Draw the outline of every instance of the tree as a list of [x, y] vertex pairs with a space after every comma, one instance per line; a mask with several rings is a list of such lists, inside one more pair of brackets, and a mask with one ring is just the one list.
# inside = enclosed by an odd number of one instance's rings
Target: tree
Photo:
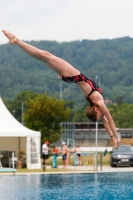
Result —
[[117, 127], [120, 128], [133, 128], [133, 104], [121, 103], [123, 104], [117, 105], [119, 106], [115, 106], [113, 105], [109, 106], [109, 110], [114, 120]]
[[[4, 102], [6, 106], [11, 113], [12, 114], [13, 114], [16, 119], [20, 122], [22, 121], [22, 102], [24, 103], [29, 99], [34, 99], [38, 94], [28, 90], [26, 91], [24, 91], [18, 94], [12, 101], [7, 101], [9, 100], [4, 99]], [[24, 106], [25, 108], [25, 105]]]
[[45, 94], [40, 94], [33, 100], [34, 99], [29, 99], [26, 103], [26, 112], [24, 116], [25, 122], [27, 127], [31, 128], [33, 130], [40, 131], [41, 133], [41, 141], [48, 140], [51, 142], [55, 142], [57, 140], [61, 137], [63, 133], [63, 129], [60, 125], [61, 122], [63, 121], [67, 121], [69, 117], [70, 112], [70, 108], [66, 107], [66, 109], [64, 106], [65, 104], [63, 100], [58, 100], [54, 97], [49, 97]]
[[122, 95], [120, 95], [116, 97], [116, 102], [119, 106], [120, 105], [124, 102], [124, 98], [126, 98]]
[[89, 104], [87, 100], [84, 104], [84, 105], [82, 109], [78, 109], [73, 115], [72, 121], [75, 122], [88, 122], [88, 120], [85, 113], [86, 108], [90, 105]]

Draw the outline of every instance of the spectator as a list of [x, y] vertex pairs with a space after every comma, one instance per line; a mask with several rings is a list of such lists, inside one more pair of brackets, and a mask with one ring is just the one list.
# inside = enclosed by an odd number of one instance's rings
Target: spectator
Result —
[[57, 157], [59, 152], [58, 148], [54, 145], [52, 147], [52, 153], [57, 155], [55, 156]]
[[81, 149], [79, 145], [77, 145], [75, 149], [74, 148], [74, 152], [77, 154], [78, 160], [78, 166], [81, 166]]
[[61, 148], [62, 156], [63, 164], [63, 168], [66, 168], [67, 166], [67, 147], [65, 143], [66, 142], [62, 142], [62, 150]]
[[46, 161], [48, 158], [48, 151], [49, 149], [47, 145], [50, 144], [49, 141], [45, 141], [43, 145], [42, 146], [43, 160], [43, 166], [45, 169], [46, 165]]

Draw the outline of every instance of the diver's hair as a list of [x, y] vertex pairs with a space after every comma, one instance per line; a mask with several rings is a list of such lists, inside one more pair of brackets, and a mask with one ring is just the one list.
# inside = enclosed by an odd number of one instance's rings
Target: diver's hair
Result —
[[89, 106], [91, 107], [87, 107], [86, 110], [86, 117], [90, 120], [94, 122], [96, 122], [97, 121], [96, 116], [96, 112], [94, 108], [94, 106]]

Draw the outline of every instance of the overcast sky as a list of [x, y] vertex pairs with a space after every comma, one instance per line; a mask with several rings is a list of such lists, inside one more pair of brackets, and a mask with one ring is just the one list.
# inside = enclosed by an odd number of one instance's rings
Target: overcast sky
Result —
[[[9, 30], [15, 34], [20, 38], [24, 40], [53, 40], [61, 42], [64, 41], [69, 41], [86, 39], [90, 39], [94, 40], [99, 39], [109, 39], [122, 37], [127, 36], [133, 37], [133, 0], [0, 0], [0, 28], [2, 32], [3, 28]], [[1, 31], [0, 37], [0, 44], [8, 43], [8, 41]]]

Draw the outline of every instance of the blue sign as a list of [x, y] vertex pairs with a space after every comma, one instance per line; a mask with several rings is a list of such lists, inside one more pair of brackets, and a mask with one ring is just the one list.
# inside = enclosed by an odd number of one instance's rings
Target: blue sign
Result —
[[57, 161], [56, 154], [53, 154], [53, 168], [56, 168], [57, 166]]

